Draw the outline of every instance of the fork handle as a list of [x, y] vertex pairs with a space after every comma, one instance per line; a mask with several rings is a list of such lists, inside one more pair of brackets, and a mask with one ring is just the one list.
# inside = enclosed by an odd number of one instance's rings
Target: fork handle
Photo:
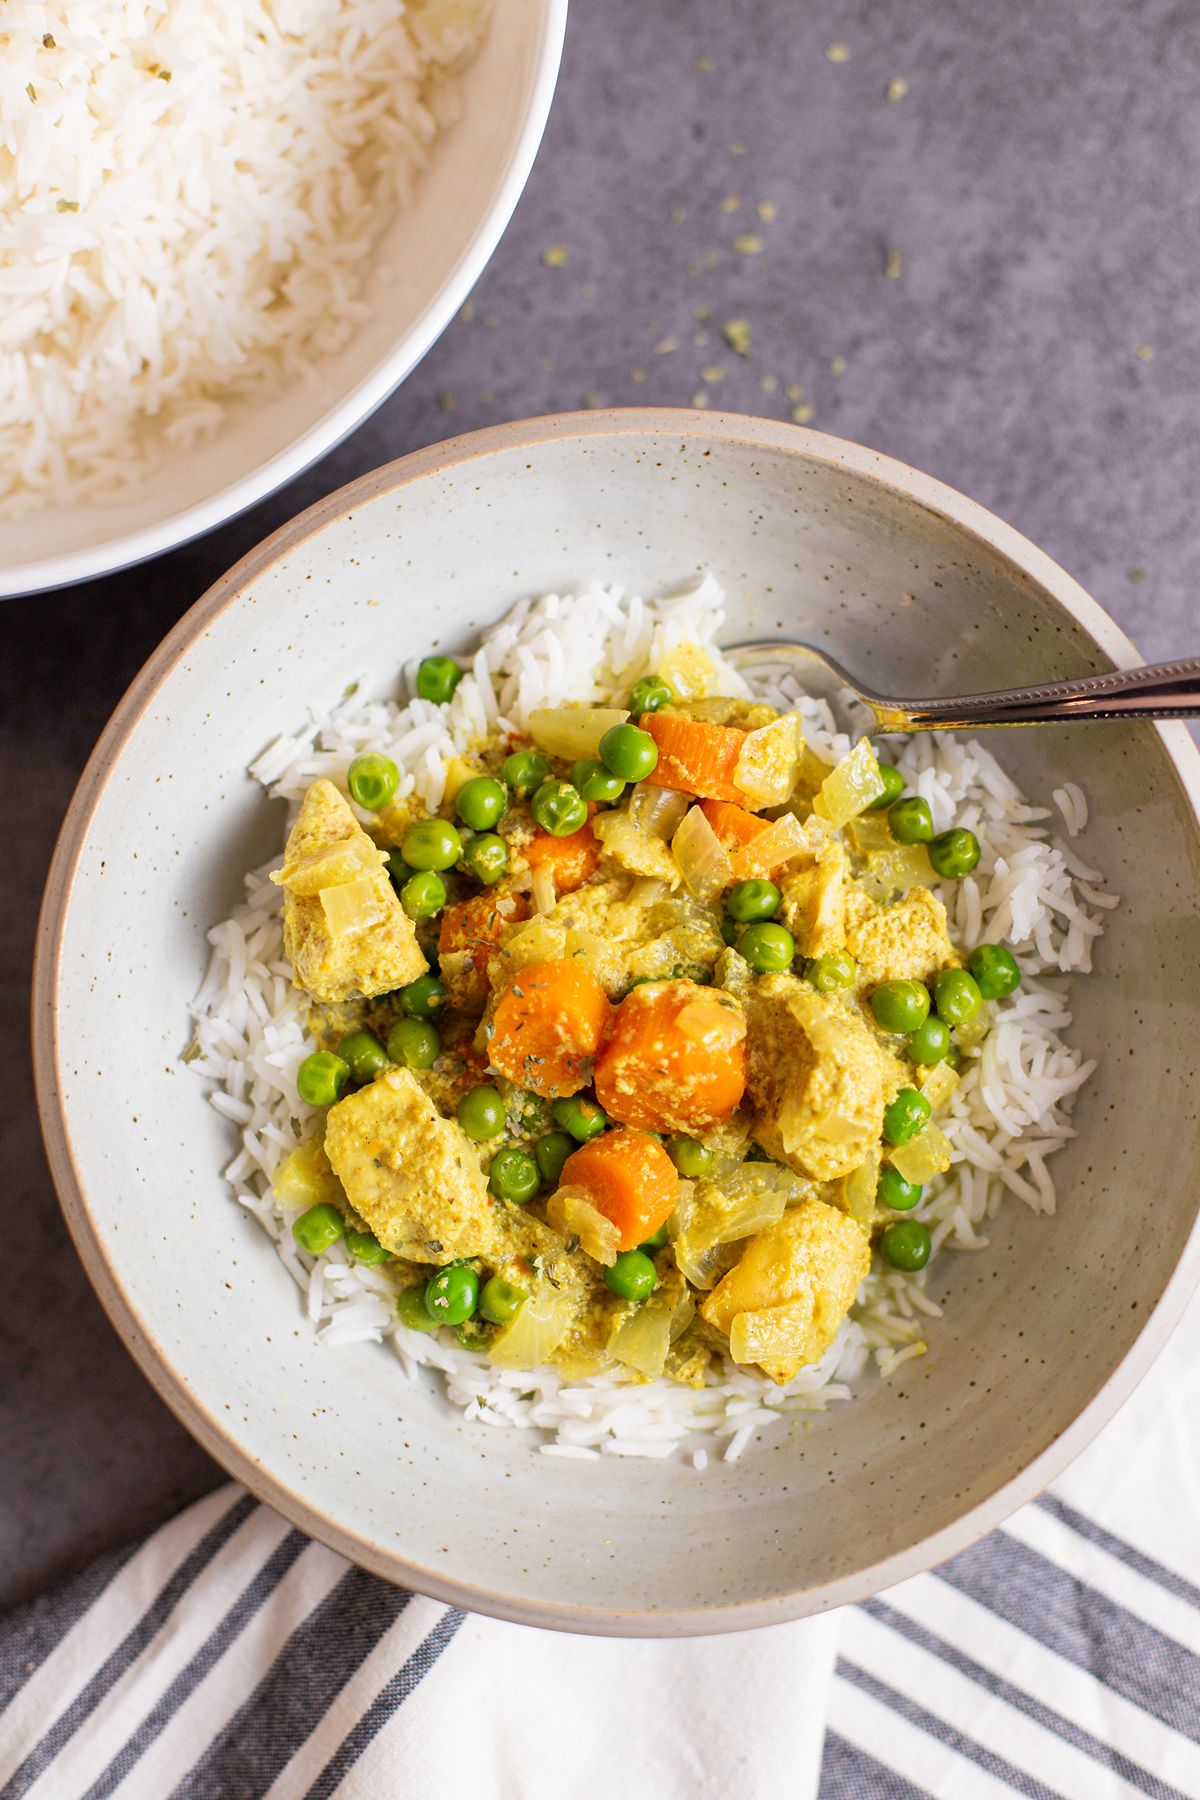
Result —
[[1118, 718], [1173, 719], [1200, 717], [1200, 659], [1188, 659], [1068, 680], [968, 696], [911, 700], [902, 706], [881, 699], [872, 700], [883, 730], [894, 731], [999, 726]]

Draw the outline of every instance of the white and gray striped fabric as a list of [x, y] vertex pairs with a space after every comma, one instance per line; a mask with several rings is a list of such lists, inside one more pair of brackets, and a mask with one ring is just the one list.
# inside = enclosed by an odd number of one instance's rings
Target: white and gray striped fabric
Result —
[[827, 1619], [683, 1645], [559, 1637], [472, 1616], [387, 1586], [310, 1541], [233, 1485], [210, 1495], [143, 1544], [101, 1562], [66, 1588], [0, 1623], [0, 1800], [243, 1800], [424, 1799], [449, 1793], [517, 1800], [570, 1796], [819, 1800], [1137, 1800], [1200, 1800], [1200, 1310], [1195, 1305], [1154, 1371], [1119, 1417], [1049, 1493], [951, 1563]]

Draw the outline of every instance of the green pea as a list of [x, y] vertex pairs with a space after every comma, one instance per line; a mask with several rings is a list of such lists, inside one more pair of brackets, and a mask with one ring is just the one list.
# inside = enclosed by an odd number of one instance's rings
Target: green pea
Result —
[[553, 836], [567, 836], [580, 829], [587, 821], [587, 806], [577, 789], [569, 783], [558, 779], [548, 779], [538, 787], [529, 805], [534, 821]]
[[618, 1254], [613, 1265], [604, 1271], [604, 1281], [611, 1291], [622, 1299], [639, 1302], [648, 1298], [658, 1285], [658, 1277], [654, 1262], [643, 1250], [635, 1249]]
[[392, 1027], [387, 1040], [388, 1056], [403, 1067], [426, 1069], [432, 1067], [440, 1054], [441, 1047], [440, 1036], [436, 1028], [426, 1020], [410, 1017], [400, 1018]]
[[535, 751], [514, 752], [505, 759], [500, 772], [502, 778], [519, 797], [528, 799], [551, 773], [550, 764], [546, 757]]
[[538, 1168], [544, 1181], [552, 1185], [557, 1184], [566, 1160], [578, 1147], [577, 1140], [566, 1131], [558, 1130], [539, 1137], [535, 1145], [534, 1153]]
[[347, 1227], [345, 1234], [347, 1247], [355, 1259], [366, 1266], [377, 1266], [390, 1260], [391, 1253], [383, 1247], [373, 1233]]
[[857, 965], [854, 958], [844, 952], [836, 952], [828, 955], [809, 959], [805, 969], [805, 978], [820, 992], [831, 992], [853, 986], [857, 975]]
[[471, 838], [463, 850], [463, 860], [468, 870], [482, 885], [491, 886], [500, 880], [508, 869], [509, 856], [508, 847], [504, 839], [495, 833], [481, 833]]
[[1021, 973], [1015, 958], [1005, 946], [986, 943], [977, 946], [968, 959], [968, 966], [982, 997], [989, 1000], [1005, 997], [1020, 987]]
[[658, 747], [650, 734], [628, 723], [620, 723], [606, 731], [600, 741], [599, 750], [600, 758], [611, 773], [626, 781], [644, 780], [651, 775], [658, 762]]
[[403, 909], [411, 919], [418, 920], [434, 917], [444, 908], [447, 898], [446, 885], [435, 871], [429, 870], [411, 874], [401, 887], [399, 896]]
[[431, 656], [422, 660], [418, 668], [416, 680], [416, 692], [419, 697], [440, 704], [450, 701], [464, 673], [453, 660], [444, 656]]
[[345, 1226], [344, 1221], [337, 1208], [327, 1203], [318, 1203], [305, 1211], [294, 1221], [292, 1229], [294, 1240], [310, 1254], [319, 1255], [344, 1236]]
[[789, 969], [795, 955], [795, 942], [791, 932], [779, 924], [762, 922], [746, 925], [738, 941], [738, 951], [754, 971], [760, 973], [781, 972]]
[[668, 1225], [664, 1222], [654, 1234], [637, 1247], [645, 1254], [650, 1255], [667, 1246], [669, 1239]]
[[478, 832], [490, 831], [501, 819], [507, 807], [507, 793], [502, 783], [490, 777], [482, 776], [468, 780], [458, 792], [455, 801], [455, 809], [459, 817], [467, 827]]
[[901, 1089], [885, 1111], [883, 1123], [883, 1137], [887, 1143], [896, 1146], [909, 1142], [923, 1131], [929, 1122], [932, 1110], [928, 1099], [916, 1089], [906, 1087]]
[[629, 711], [635, 716], [656, 711], [674, 701], [676, 696], [670, 685], [658, 674], [650, 674], [638, 680], [630, 691], [627, 702]]
[[446, 1004], [447, 990], [441, 980], [435, 975], [425, 974], [399, 990], [399, 998], [405, 1014], [413, 1018], [427, 1019], [440, 1012]]
[[427, 1333], [436, 1332], [439, 1323], [430, 1317], [425, 1297], [425, 1284], [405, 1288], [397, 1297], [397, 1310], [401, 1323], [411, 1330]]
[[725, 900], [725, 910], [728, 917], [740, 923], [771, 920], [780, 907], [782, 896], [779, 888], [773, 881], [762, 879], [750, 879], [738, 883], [730, 891]]
[[932, 1246], [930, 1232], [924, 1224], [916, 1220], [906, 1220], [887, 1226], [879, 1240], [879, 1249], [884, 1259], [894, 1267], [909, 1272], [919, 1271], [929, 1262]]
[[520, 1149], [508, 1148], [501, 1150], [494, 1156], [490, 1165], [488, 1183], [490, 1191], [498, 1198], [522, 1205], [534, 1196], [540, 1185], [541, 1177], [538, 1165], [534, 1158]]
[[328, 1051], [318, 1051], [304, 1058], [297, 1072], [297, 1090], [300, 1098], [308, 1104], [320, 1107], [329, 1107], [339, 1100], [350, 1078], [350, 1067], [340, 1056]]
[[399, 769], [393, 760], [379, 753], [364, 753], [354, 758], [349, 767], [347, 781], [352, 798], [362, 807], [371, 811], [379, 811], [393, 798], [399, 782]]
[[980, 856], [980, 845], [974, 833], [963, 828], [953, 828], [934, 837], [929, 846], [929, 858], [936, 872], [945, 879], [959, 879], [970, 873], [978, 864]]
[[684, 1135], [675, 1135], [669, 1139], [666, 1146], [668, 1154], [679, 1173], [686, 1179], [698, 1179], [707, 1173], [713, 1164], [713, 1153], [695, 1139]]
[[883, 1030], [897, 1033], [914, 1031], [926, 1020], [930, 1010], [930, 995], [922, 983], [910, 980], [895, 980], [880, 984], [871, 996], [872, 1011], [877, 1022]]
[[464, 1133], [475, 1142], [484, 1142], [498, 1135], [504, 1130], [506, 1121], [504, 1104], [498, 1091], [490, 1085], [482, 1084], [476, 1086], [463, 1095], [458, 1104], [456, 1114], [457, 1120]]
[[931, 1014], [924, 1022], [909, 1034], [906, 1051], [910, 1060], [922, 1066], [934, 1066], [945, 1058], [949, 1051], [951, 1043], [949, 1028], [942, 1019]]
[[478, 1276], [470, 1266], [450, 1265], [433, 1276], [426, 1285], [424, 1302], [430, 1317], [439, 1324], [454, 1325], [461, 1324], [474, 1314], [478, 1301], [480, 1284]]
[[723, 916], [720, 922], [720, 931], [724, 941], [727, 946], [736, 948], [741, 929], [737, 922], [727, 916]]
[[599, 1105], [580, 1094], [558, 1099], [552, 1103], [551, 1112], [554, 1123], [571, 1135], [579, 1143], [584, 1143], [601, 1133], [609, 1124], [608, 1116]]
[[938, 1016], [952, 1026], [962, 1024], [975, 1016], [982, 1003], [982, 994], [974, 978], [968, 971], [960, 969], [947, 969], [935, 976], [933, 983], [933, 997]]
[[933, 837], [933, 823], [931, 810], [927, 801], [921, 797], [909, 796], [896, 801], [889, 810], [888, 822], [893, 835], [899, 843], [906, 844], [929, 843]]
[[508, 1323], [514, 1318], [527, 1297], [525, 1290], [498, 1276], [492, 1276], [484, 1285], [479, 1297], [478, 1309], [481, 1316], [492, 1324], [501, 1325]]
[[867, 810], [880, 810], [891, 806], [903, 793], [904, 779], [899, 770], [890, 764], [878, 763], [879, 773], [884, 783], [884, 791], [881, 796], [871, 803]]
[[611, 773], [602, 762], [594, 759], [586, 759], [575, 762], [571, 771], [571, 782], [585, 800], [595, 803], [613, 803], [621, 797], [626, 784], [621, 778]]
[[371, 1031], [360, 1029], [349, 1034], [340, 1041], [337, 1053], [348, 1066], [353, 1079], [360, 1084], [370, 1083], [378, 1073], [390, 1066], [390, 1059], [380, 1040]]
[[415, 870], [432, 870], [443, 871], [452, 867], [461, 857], [463, 848], [461, 835], [452, 823], [438, 818], [428, 818], [413, 824], [405, 833], [401, 846], [401, 852], [405, 862]]
[[918, 1204], [923, 1191], [922, 1186], [908, 1181], [893, 1167], [886, 1165], [881, 1169], [875, 1196], [879, 1204], [897, 1211], [909, 1211]]
[[465, 1349], [476, 1352], [485, 1350], [495, 1338], [494, 1328], [476, 1316], [452, 1326], [452, 1333], [457, 1342]]

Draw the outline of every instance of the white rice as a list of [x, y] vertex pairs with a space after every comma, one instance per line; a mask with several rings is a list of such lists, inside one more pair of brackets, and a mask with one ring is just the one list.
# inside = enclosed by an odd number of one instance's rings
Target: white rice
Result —
[[[781, 1388], [752, 1370], [725, 1363], [700, 1391], [665, 1382], [638, 1385], [616, 1374], [571, 1381], [552, 1369], [503, 1371], [451, 1341], [411, 1332], [396, 1322], [393, 1287], [384, 1272], [355, 1263], [340, 1243], [317, 1259], [300, 1251], [270, 1192], [269, 1175], [313, 1113], [295, 1098], [295, 1070], [311, 1047], [303, 1032], [309, 1002], [293, 988], [282, 952], [279, 893], [259, 870], [248, 877], [246, 904], [209, 934], [212, 962], [194, 1008], [198, 1073], [215, 1083], [211, 1101], [239, 1132], [239, 1147], [226, 1172], [237, 1198], [273, 1236], [322, 1343], [389, 1342], [409, 1381], [439, 1377], [448, 1401], [482, 1426], [525, 1429], [542, 1453], [565, 1456], [685, 1454], [701, 1470], [712, 1453], [732, 1459], [781, 1418], [847, 1398], [872, 1361], [884, 1379], [928, 1350], [941, 1309], [927, 1294], [927, 1272], [914, 1276], [876, 1265], [828, 1355]], [[1072, 1137], [1072, 1100], [1093, 1069], [1068, 1043], [1070, 976], [1091, 969], [1094, 944], [1116, 899], [1051, 829], [1049, 809], [1030, 804], [983, 745], [940, 733], [908, 740], [891, 752], [912, 790], [928, 800], [937, 830], [959, 823], [977, 832], [982, 854], [974, 874], [940, 889], [959, 941], [1005, 940], [1024, 973], [1020, 992], [998, 1006], [981, 1055], [969, 1060], [942, 1123], [955, 1151], [951, 1170], [928, 1189], [919, 1209], [939, 1249], [984, 1251], [989, 1221], [1011, 1194], [1039, 1213], [1053, 1213], [1056, 1197], [1047, 1159]], [[714, 648], [723, 619], [720, 588], [710, 574], [686, 592], [649, 603], [609, 585], [521, 604], [488, 633], [448, 707], [411, 699], [403, 704], [353, 691], [266, 750], [250, 771], [270, 792], [295, 803], [318, 775], [343, 784], [350, 759], [367, 746], [390, 754], [402, 770], [401, 791], [438, 805], [447, 761], [487, 730], [523, 727], [532, 706], [608, 698], [686, 638], [709, 646], [721, 691], [744, 693], [747, 685]], [[813, 749], [831, 758], [846, 753], [862, 723], [802, 697], [789, 676], [766, 697], [801, 710]], [[1086, 824], [1086, 799], [1072, 783], [1055, 798], [1068, 832]]]
[[229, 398], [317, 380], [320, 359], [344, 345], [365, 314], [360, 295], [368, 254], [393, 210], [405, 203], [440, 129], [454, 117], [458, 100], [446, 70], [479, 42], [485, 0], [115, 0], [6, 0], [0, 14], [0, 518], [66, 500], [127, 497], [161, 455], [162, 442], [185, 446], [221, 424]]

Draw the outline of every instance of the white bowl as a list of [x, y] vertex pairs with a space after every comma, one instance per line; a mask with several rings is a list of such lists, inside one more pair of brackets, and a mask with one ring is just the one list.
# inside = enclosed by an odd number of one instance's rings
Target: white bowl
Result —
[[410, 206], [397, 216], [377, 247], [364, 297], [371, 314], [343, 350], [321, 365], [319, 387], [299, 386], [269, 402], [238, 405], [212, 439], [186, 451], [163, 446], [161, 461], [134, 501], [117, 505], [71, 504], [0, 523], [0, 598], [90, 579], [164, 552], [246, 509], [297, 475], [355, 429], [398, 385], [443, 332], [488, 264], [528, 179], [548, 115], [561, 57], [567, 0], [497, 0], [488, 36], [462, 76], [463, 111], [461, 120], [439, 140]]
[[1101, 1064], [1076, 1107], [1079, 1136], [1054, 1161], [1062, 1211], [1051, 1220], [1012, 1201], [990, 1226], [987, 1254], [939, 1257], [932, 1291], [951, 1305], [931, 1327], [931, 1354], [802, 1427], [779, 1426], [739, 1461], [706, 1469], [613, 1457], [583, 1464], [539, 1457], [526, 1435], [463, 1423], [433, 1387], [408, 1389], [387, 1347], [319, 1347], [266, 1234], [234, 1204], [220, 1175], [235, 1138], [179, 1058], [206, 957], [205, 930], [238, 900], [244, 870], [278, 853], [284, 817], [243, 771], [273, 737], [365, 673], [377, 692], [393, 691], [400, 663], [437, 643], [458, 652], [515, 599], [607, 575], [655, 591], [712, 566], [730, 598], [727, 641], [792, 633], [821, 639], [884, 692], [959, 692], [1134, 663], [1134, 648], [1065, 573], [1008, 527], [939, 483], [861, 448], [782, 424], [694, 412], [638, 411], [552, 419], [488, 430], [404, 459], [321, 503], [250, 555], [189, 612], [146, 666], [117, 711], [83, 777], [51, 869], [39, 941], [34, 1011], [38, 1088], [53, 1170], [76, 1241], [113, 1320], [150, 1379], [215, 1458], [304, 1529], [383, 1575], [479, 1611], [594, 1632], [707, 1632], [766, 1623], [860, 1598], [957, 1552], [1048, 1482], [1121, 1404], [1175, 1322], [1200, 1273], [1200, 964], [1193, 953], [1198, 896], [1200, 760], [1184, 728], [1097, 724], [1004, 733], [1002, 756], [1035, 794], [1075, 779], [1090, 793], [1094, 819], [1079, 847], [1120, 893], [1093, 977], [1076, 982], [1074, 1040]]

